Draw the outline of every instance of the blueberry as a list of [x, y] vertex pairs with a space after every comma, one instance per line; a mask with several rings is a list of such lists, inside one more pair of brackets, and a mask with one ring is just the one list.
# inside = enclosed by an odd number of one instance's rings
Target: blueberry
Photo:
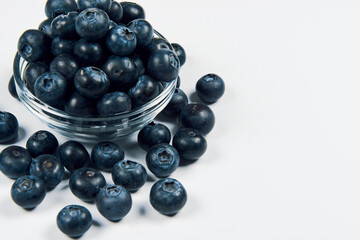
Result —
[[57, 72], [48, 72], [40, 75], [37, 79], [34, 85], [34, 91], [37, 98], [51, 106], [55, 107], [59, 107], [63, 102], [65, 98], [67, 92], [68, 82], [64, 76]]
[[14, 76], [12, 74], [12, 76], [9, 81], [8, 84], [8, 90], [11, 96], [19, 100], [19, 99], [16, 89]]
[[0, 111], [0, 144], [3, 143], [5, 143], [15, 139], [18, 135], [18, 131], [19, 127], [17, 119], [13, 114], [8, 112], [4, 112]]
[[34, 159], [33, 160], [30, 166], [30, 170], [29, 171], [32, 176], [35, 176], [42, 180], [48, 190], [51, 189], [55, 188], [62, 180], [65, 172], [64, 168], [62, 164], [58, 158], [52, 155], [47, 154], [43, 154], [43, 155], [38, 156]]
[[145, 73], [145, 67], [144, 62], [139, 54], [133, 54], [128, 57], [134, 62], [134, 63], [136, 67], [138, 75], [144, 75]]
[[141, 106], [157, 97], [160, 93], [161, 92], [161, 88], [160, 84], [151, 77], [146, 75], [142, 75], [138, 77], [138, 79], [136, 85], [129, 90], [128, 94], [132, 101], [133, 107]]
[[106, 218], [111, 221], [118, 221], [128, 214], [132, 206], [132, 199], [130, 194], [124, 187], [115, 185], [107, 185], [101, 189], [96, 198], [96, 205], [99, 212]]
[[125, 56], [130, 54], [134, 51], [136, 47], [137, 41], [135, 33], [126, 27], [121, 25], [118, 25], [118, 26], [111, 29], [108, 34], [106, 39], [106, 43], [107, 47], [110, 51], [112, 53], [119, 56]]
[[88, 209], [82, 206], [76, 205], [69, 205], [65, 207], [58, 213], [56, 221], [58, 228], [65, 234], [73, 238], [77, 238], [81, 236], [87, 231], [88, 231], [92, 224], [92, 218], [91, 214]]
[[93, 99], [88, 98], [82, 95], [76, 91], [73, 91], [69, 97], [67, 99], [65, 103], [65, 112], [73, 116], [80, 117], [86, 117], [95, 115], [97, 113], [96, 106], [96, 101]]
[[179, 59], [181, 67], [182, 66], [183, 66], [186, 61], [186, 53], [184, 49], [180, 44], [176, 43], [171, 43], [172, 46], [175, 52], [175, 53]]
[[60, 160], [63, 164], [65, 168], [71, 172], [75, 171], [75, 170], [83, 167], [87, 167], [90, 163], [90, 158], [89, 154], [85, 148], [81, 143], [74, 141], [67, 141], [60, 146], [58, 150], [58, 155]]
[[129, 88], [135, 85], [138, 75], [136, 66], [134, 62], [128, 57], [111, 56], [107, 60], [102, 67], [102, 69], [108, 76], [110, 80], [113, 89], [122, 91], [127, 92]]
[[75, 87], [78, 92], [84, 96], [90, 98], [99, 98], [103, 96], [108, 90], [110, 85], [110, 82], [108, 76], [101, 69], [94, 67], [84, 67], [79, 70], [76, 74], [74, 78]]
[[180, 76], [178, 76], [177, 79], [176, 88], [180, 88], [181, 82]]
[[179, 164], [180, 158], [178, 153], [176, 149], [170, 145], [165, 143], [161, 143], [154, 146], [147, 152], [146, 157], [146, 163], [149, 170], [155, 175], [160, 178], [164, 178], [167, 177], [173, 173], [177, 168]]
[[35, 62], [33, 63], [29, 63], [26, 67], [23, 76], [23, 78], [28, 89], [31, 93], [35, 94], [34, 91], [34, 85], [36, 81], [36, 80], [40, 75], [49, 71], [49, 69], [47, 65], [41, 62]]
[[156, 51], [161, 49], [165, 49], [172, 50], [172, 48], [171, 44], [164, 39], [162, 38], [153, 38], [149, 44], [144, 48], [142, 52], [147, 58], [151, 56], [152, 53]]
[[123, 16], [123, 9], [121, 5], [117, 2], [116, 1], [112, 1], [110, 11], [108, 13], [110, 19], [116, 23], [119, 23]]
[[211, 103], [215, 102], [222, 97], [225, 91], [225, 84], [222, 78], [215, 74], [207, 74], [199, 79], [196, 84], [196, 92], [200, 99], [207, 103]]
[[177, 88], [176, 88], [172, 97], [172, 98], [168, 104], [163, 110], [162, 113], [167, 116], [170, 117], [177, 117], [180, 112], [182, 108], [188, 104], [188, 99], [186, 95], [181, 89]]
[[110, 172], [115, 164], [119, 161], [124, 159], [125, 155], [124, 151], [122, 150], [118, 144], [111, 142], [104, 141], [96, 144], [93, 148], [91, 154], [91, 158], [95, 164], [97, 168], [98, 168], [103, 171]]
[[84, 201], [91, 202], [95, 200], [96, 196], [100, 190], [102, 188], [106, 185], [106, 181], [104, 177], [101, 172], [95, 169], [89, 168], [81, 168], [74, 171], [71, 175], [69, 182], [69, 186], [73, 194], [80, 199]]
[[98, 102], [97, 105], [97, 111], [100, 116], [110, 116], [119, 113], [125, 112], [131, 110], [131, 100], [129, 96], [126, 93], [117, 91], [118, 92], [113, 92], [105, 94]]
[[39, 30], [45, 33], [48, 37], [52, 38], [54, 37], [51, 30], [51, 23], [53, 19], [47, 18], [49, 19], [47, 19], [43, 21], [39, 24], [38, 29]]
[[170, 50], [166, 49], [161, 49], [154, 52], [153, 52], [148, 61], [147, 65], [147, 69], [150, 75], [154, 77], [157, 80], [163, 82], [170, 82], [176, 79], [178, 75], [180, 66], [180, 63], [178, 58], [174, 52]]
[[104, 51], [100, 43], [94, 42], [90, 42], [84, 39], [79, 39], [75, 44], [73, 48], [73, 52], [75, 57], [79, 64], [83, 66], [99, 66], [102, 64], [103, 60]]
[[132, 21], [126, 26], [135, 33], [137, 41], [137, 47], [144, 47], [148, 45], [151, 41], [153, 38], [153, 29], [150, 23], [147, 21], [143, 19], [136, 19]]
[[57, 72], [61, 74], [68, 80], [69, 84], [73, 85], [73, 79], [79, 68], [79, 64], [77, 62], [71, 55], [67, 54], [63, 54], [56, 57], [51, 61], [50, 66], [50, 71], [55, 72]]
[[14, 202], [18, 205], [26, 209], [33, 209], [42, 202], [45, 197], [46, 193], [46, 188], [44, 183], [39, 177], [26, 175], [18, 178], [13, 184], [11, 190], [11, 196]]
[[138, 143], [140, 147], [146, 151], [147, 151], [152, 147], [160, 143], [169, 143], [171, 139], [171, 133], [169, 129], [164, 125], [160, 123], [157, 123], [151, 122], [139, 131], [137, 138]]
[[145, 19], [145, 13], [143, 8], [139, 5], [135, 3], [131, 2], [120, 2], [121, 5], [123, 9], [123, 16], [121, 20], [122, 23], [126, 24], [135, 19]]
[[26, 143], [26, 147], [29, 152], [32, 156], [32, 157], [36, 157], [43, 154], [54, 154], [58, 147], [58, 141], [56, 137], [51, 133], [45, 130], [40, 130], [31, 135], [29, 139], [28, 139]]
[[75, 41], [71, 39], [65, 39], [58, 37], [57, 37], [52, 40], [51, 49], [51, 51], [54, 56], [57, 56], [63, 54], [72, 54]]
[[80, 11], [82, 11], [89, 8], [96, 8], [101, 9], [106, 12], [109, 12], [111, 7], [112, 1], [113, 0], [78, 0], [78, 7]]
[[165, 215], [173, 215], [183, 208], [186, 203], [187, 199], [187, 194], [185, 189], [181, 183], [177, 179], [168, 178], [162, 179], [157, 181], [152, 187], [150, 193], [150, 202], [154, 209], [161, 213]]
[[49, 57], [49, 55], [51, 44], [51, 38], [47, 36], [44, 32], [37, 30], [33, 30], [32, 29], [25, 31], [20, 37], [18, 43], [17, 49], [19, 53], [25, 60], [29, 62], [33, 62], [45, 60]]
[[45, 7], [45, 12], [47, 17], [52, 19], [61, 14], [65, 14], [72, 11], [77, 11], [78, 9], [75, 0], [47, 0]]
[[76, 20], [75, 27], [78, 34], [78, 35], [87, 40], [94, 41], [99, 39], [105, 36], [108, 31], [109, 27], [109, 18], [107, 14], [103, 10], [96, 8], [89, 8], [87, 9], [86, 9], [81, 12]]
[[28, 174], [29, 172], [29, 168], [32, 161], [32, 158], [30, 154], [26, 149], [19, 146], [10, 146], [2, 150], [2, 151], [0, 155], [0, 169], [4, 175], [8, 176], [7, 177], [15, 179]]
[[115, 164], [115, 165], [112, 170], [112, 178], [115, 184], [120, 185], [127, 189], [128, 191], [133, 192], [134, 192], [141, 188], [145, 183], [147, 179], [147, 173], [145, 168], [140, 164], [136, 162], [128, 160], [122, 160]]
[[215, 124], [215, 116], [211, 109], [206, 105], [201, 103], [190, 103], [182, 108], [179, 115], [178, 116], [178, 121], [182, 127], [192, 128], [199, 131], [201, 134], [205, 135], [209, 133], [213, 128]]
[[174, 136], [172, 143], [173, 147], [177, 150], [181, 159], [191, 160], [195, 160], [199, 158], [206, 152], [207, 146], [207, 142], [206, 140], [200, 132], [194, 129], [188, 128], [180, 128]]
[[51, 24], [51, 32], [53, 36], [65, 38], [76, 38], [78, 37], [77, 33], [75, 29], [75, 22], [79, 14], [80, 13], [74, 12], [70, 12], [66, 14], [62, 14], [53, 19], [52, 23]]

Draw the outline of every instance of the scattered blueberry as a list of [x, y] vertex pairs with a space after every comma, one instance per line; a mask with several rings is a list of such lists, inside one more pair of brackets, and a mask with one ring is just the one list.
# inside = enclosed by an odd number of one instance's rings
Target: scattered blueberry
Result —
[[50, 71], [59, 73], [65, 77], [68, 80], [69, 84], [73, 84], [73, 79], [79, 68], [79, 65], [72, 55], [67, 54], [63, 54], [56, 57], [51, 61], [50, 66]]
[[8, 90], [12, 97], [13, 97], [19, 100], [19, 99], [16, 89], [14, 76], [12, 76], [9, 81], [8, 86]]
[[26, 147], [29, 152], [34, 158], [40, 155], [45, 154], [54, 154], [59, 144], [57, 138], [51, 133], [45, 130], [40, 130], [31, 135], [29, 139], [28, 139], [26, 143]]
[[180, 44], [176, 43], [171, 43], [172, 46], [175, 52], [175, 53], [179, 59], [181, 67], [182, 66], [183, 66], [186, 61], [186, 54], [184, 49]]
[[45, 12], [47, 17], [51, 19], [52, 19], [61, 14], [65, 14], [72, 11], [76, 11], [78, 10], [77, 5], [75, 0], [47, 0], [45, 7]]
[[176, 149], [170, 145], [168, 144], [162, 143], [154, 146], [147, 152], [146, 159], [146, 163], [149, 170], [155, 175], [160, 178], [164, 178], [169, 176], [170, 175], [176, 170], [179, 165], [180, 158], [178, 153]]
[[65, 168], [71, 172], [75, 171], [77, 169], [88, 166], [90, 162], [90, 158], [89, 154], [85, 148], [81, 143], [74, 141], [67, 141], [60, 146], [58, 150], [58, 154], [60, 161], [64, 164]]
[[26, 209], [33, 209], [42, 202], [45, 197], [46, 193], [46, 188], [44, 182], [39, 178], [35, 176], [27, 175], [18, 178], [13, 184], [11, 190], [11, 196], [14, 202], [18, 205]]
[[15, 139], [18, 135], [18, 131], [19, 127], [17, 119], [13, 114], [8, 112], [4, 112], [0, 111], [0, 144], [3, 143], [5, 143]]
[[207, 103], [211, 103], [215, 102], [220, 98], [222, 97], [225, 91], [225, 84], [222, 78], [215, 74], [207, 74], [199, 79], [196, 84], [196, 92], [200, 99]]
[[81, 237], [86, 231], [88, 231], [92, 224], [92, 218], [91, 214], [88, 209], [82, 206], [76, 205], [69, 205], [65, 207], [58, 213], [56, 221], [58, 227], [62, 232], [70, 237], [75, 238]]
[[171, 139], [171, 133], [169, 129], [164, 125], [160, 123], [157, 123], [151, 122], [139, 131], [137, 138], [138, 143], [140, 147], [146, 151], [147, 151], [152, 147], [158, 144], [163, 143], [169, 143]]
[[50, 50], [51, 44], [51, 38], [47, 36], [44, 32], [37, 30], [36, 30], [31, 29], [26, 31], [21, 35], [19, 39], [17, 48], [19, 53], [25, 60], [29, 62], [33, 62], [45, 60], [48, 58]]
[[195, 160], [201, 157], [205, 152], [207, 148], [207, 142], [200, 132], [194, 129], [188, 128], [180, 128], [174, 136], [173, 139], [172, 143], [173, 147], [177, 150], [181, 159], [191, 160]]
[[103, 171], [110, 172], [115, 164], [119, 161], [123, 160], [125, 156], [125, 154], [118, 144], [111, 142], [104, 141], [96, 144], [93, 148], [91, 154], [91, 158], [94, 163], [95, 163], [96, 167]]
[[94, 41], [99, 39], [105, 36], [109, 28], [109, 20], [110, 22], [108, 15], [103, 10], [96, 8], [87, 8], [81, 12], [76, 20], [75, 27], [77, 34], [81, 37], [87, 40]]
[[105, 94], [98, 102], [97, 105], [97, 111], [100, 116], [111, 116], [115, 114], [125, 112], [131, 110], [131, 100], [129, 96], [126, 93], [117, 91], [118, 92], [113, 92]]
[[145, 183], [147, 179], [147, 173], [145, 168], [140, 164], [136, 162], [128, 160], [122, 160], [115, 164], [112, 170], [112, 178], [115, 184], [120, 185], [127, 189], [128, 191], [132, 192], [136, 191], [142, 187]]
[[163, 109], [162, 113], [167, 116], [170, 117], [177, 117], [179, 114], [182, 108], [188, 104], [188, 99], [186, 95], [182, 90], [177, 88], [175, 90], [171, 100], [170, 101], [167, 106]]
[[176, 79], [178, 76], [180, 65], [179, 59], [173, 51], [166, 49], [161, 49], [154, 52], [153, 52], [148, 61], [147, 65], [147, 69], [150, 75], [154, 77], [157, 80], [163, 82], [170, 82]]
[[135, 19], [145, 19], [145, 12], [143, 8], [139, 5], [135, 3], [131, 2], [120, 2], [121, 5], [123, 9], [123, 16], [121, 20], [122, 23], [126, 24]]
[[178, 117], [178, 121], [182, 127], [192, 128], [197, 130], [204, 135], [208, 134], [213, 128], [215, 123], [215, 116], [211, 109], [206, 105], [201, 103], [190, 103], [182, 108]]
[[34, 90], [34, 86], [37, 79], [40, 75], [49, 71], [49, 69], [47, 65], [42, 62], [35, 62], [33, 63], [29, 63], [26, 67], [23, 75], [23, 79], [25, 82], [26, 86], [31, 93], [35, 94]]
[[115, 55], [121, 56], [125, 56], [130, 54], [134, 51], [136, 47], [137, 41], [135, 33], [126, 27], [121, 25], [118, 25], [118, 26], [111, 29], [108, 34], [106, 40], [106, 44], [109, 50]]
[[75, 87], [78, 92], [84, 96], [90, 98], [99, 98], [103, 96], [108, 90], [110, 85], [110, 82], [108, 77], [101, 69], [94, 67], [84, 67], [79, 70], [76, 74], [74, 78]]
[[0, 169], [4, 175], [5, 175], [10, 178], [15, 179], [25, 175], [29, 175], [29, 168], [32, 161], [32, 158], [30, 154], [25, 148], [18, 146], [10, 146], [4, 149], [3, 149], [0, 155]]

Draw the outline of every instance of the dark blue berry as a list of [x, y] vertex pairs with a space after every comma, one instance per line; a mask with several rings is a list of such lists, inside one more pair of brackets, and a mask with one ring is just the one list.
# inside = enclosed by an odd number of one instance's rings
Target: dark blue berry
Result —
[[121, 25], [118, 25], [118, 26], [111, 29], [108, 34], [106, 39], [106, 43], [107, 47], [110, 51], [112, 53], [115, 55], [121, 56], [125, 56], [130, 54], [134, 51], [136, 47], [137, 41], [135, 33], [126, 27]]
[[89, 8], [96, 8], [104, 10], [105, 12], [109, 12], [110, 11], [111, 3], [112, 5], [112, 0], [79, 0], [77, 1], [79, 10], [82, 11]]
[[58, 228], [65, 234], [73, 238], [77, 238], [81, 236], [87, 231], [88, 231], [92, 224], [92, 218], [91, 214], [88, 209], [82, 206], [76, 205], [69, 205], [65, 207], [58, 213], [57, 218], [57, 220], [56, 218]]
[[103, 96], [108, 90], [110, 85], [110, 82], [108, 77], [101, 69], [94, 67], [84, 67], [79, 70], [76, 74], [74, 78], [74, 82], [76, 90], [81, 94], [86, 97], [91, 98], [99, 98]]
[[132, 192], [136, 191], [142, 187], [145, 183], [147, 179], [147, 173], [145, 168], [140, 164], [136, 162], [128, 160], [122, 160], [115, 164], [112, 170], [112, 178], [115, 184], [120, 185], [127, 189], [128, 191]]
[[126, 93], [117, 91], [118, 92], [113, 92], [105, 94], [97, 103], [97, 111], [100, 116], [110, 116], [119, 113], [125, 112], [130, 110], [132, 105], [131, 104], [131, 100], [129, 96]]
[[103, 10], [96, 8], [89, 8], [84, 10], [79, 14], [79, 15], [76, 21], [75, 26], [77, 34], [81, 37], [87, 40], [94, 41], [99, 39], [105, 36], [108, 31], [109, 27], [109, 18], [107, 14]]
[[77, 18], [79, 14], [78, 12], [70, 12], [66, 14], [62, 14], [53, 19], [51, 25], [51, 31], [52, 35], [56, 37], [69, 38], [76, 38], [78, 37], [77, 33], [75, 29], [75, 23]]
[[145, 19], [145, 12], [143, 8], [139, 5], [135, 3], [131, 2], [120, 2], [121, 5], [123, 9], [123, 16], [121, 20], [122, 23], [126, 24], [135, 19]]
[[68, 81], [70, 86], [71, 85], [73, 84], [73, 79], [79, 68], [79, 65], [72, 55], [67, 54], [63, 54], [56, 57], [51, 61], [50, 66], [50, 71], [53, 72], [57, 72], [64, 76]]
[[12, 97], [13, 97], [19, 100], [19, 99], [16, 89], [14, 76], [12, 76], [9, 81], [8, 84], [8, 90]]
[[31, 62], [46, 60], [49, 56], [51, 45], [51, 38], [47, 36], [44, 32], [37, 30], [33, 30], [32, 29], [25, 31], [20, 37], [18, 43], [17, 49], [19, 53], [26, 61]]
[[123, 14], [123, 9], [121, 5], [117, 2], [116, 1], [112, 1], [110, 11], [108, 13], [110, 19], [116, 23], [119, 23], [122, 18]]
[[137, 68], [134, 62], [128, 57], [111, 56], [107, 60], [102, 67], [102, 70], [107, 74], [109, 78], [111, 83], [111, 87], [116, 90], [127, 92], [129, 88], [135, 85], [138, 75]]
[[45, 185], [48, 190], [51, 189], [55, 188], [62, 180], [65, 172], [64, 168], [62, 164], [58, 158], [52, 155], [47, 154], [43, 154], [43, 155], [38, 156], [34, 159], [33, 160], [30, 166], [30, 171], [29, 169], [30, 174], [37, 177], [43, 181]]
[[115, 185], [107, 185], [101, 189], [96, 198], [96, 205], [99, 212], [106, 218], [111, 221], [118, 221], [128, 214], [132, 206], [132, 199], [130, 194], [124, 187]]
[[170, 82], [176, 79], [178, 76], [179, 71], [180, 67], [180, 63], [178, 58], [174, 52], [170, 50], [166, 49], [161, 49], [154, 52], [153, 52], [148, 61], [147, 65], [147, 69], [150, 75], [154, 77], [157, 80], [163, 82]]
[[106, 185], [106, 181], [104, 177], [101, 172], [95, 169], [89, 168], [80, 168], [72, 173], [69, 182], [69, 186], [73, 194], [80, 199], [84, 201], [91, 202], [95, 200], [96, 196], [100, 190], [102, 188]]
[[213, 128], [215, 124], [215, 116], [213, 112], [207, 105], [200, 103], [190, 103], [182, 108], [178, 116], [178, 121], [182, 127], [192, 128], [199, 131], [201, 134], [205, 135], [209, 133]]
[[29, 152], [32, 156], [32, 157], [36, 157], [43, 154], [54, 154], [59, 144], [57, 138], [51, 133], [45, 130], [40, 130], [31, 135], [29, 139], [28, 139], [26, 143], [26, 147]]
[[165, 215], [170, 215], [170, 216], [175, 214], [183, 208], [186, 203], [187, 199], [187, 194], [185, 189], [181, 183], [177, 179], [168, 178], [162, 179], [157, 181], [152, 187], [150, 193], [150, 202], [154, 209], [161, 213]]
[[95, 42], [91, 42], [84, 39], [79, 39], [75, 44], [73, 50], [74, 55], [79, 64], [83, 66], [99, 66], [102, 64], [103, 60], [104, 51], [100, 43]]
[[138, 143], [140, 147], [146, 151], [147, 151], [152, 147], [158, 144], [163, 143], [169, 143], [171, 139], [171, 133], [169, 129], [164, 125], [160, 123], [157, 123], [151, 122], [139, 131], [137, 138]]
[[65, 168], [71, 172], [75, 171], [75, 170], [83, 167], [87, 167], [90, 163], [90, 158], [89, 154], [86, 149], [81, 143], [74, 141], [67, 141], [60, 146], [58, 150], [58, 155], [60, 160], [63, 164]]
[[65, 98], [67, 91], [68, 86], [68, 82], [64, 76], [57, 72], [48, 72], [40, 75], [37, 79], [34, 85], [34, 91], [37, 98], [51, 106], [55, 107], [59, 107], [63, 102]]
[[42, 31], [43, 32], [48, 36], [51, 38], [53, 38], [54, 37], [51, 30], [51, 23], [53, 19], [52, 19], [49, 18], [45, 20], [41, 22], [38, 28], [38, 30]]
[[144, 75], [146, 68], [145, 70], [145, 66], [144, 62], [141, 57], [140, 54], [133, 54], [129, 56], [129, 57], [134, 63], [136, 67], [138, 74], [139, 75]]
[[180, 62], [180, 65], [183, 66], [186, 61], [186, 53], [184, 49], [180, 44], [176, 43], [171, 43], [172, 47], [173, 47], [174, 51], [178, 58]]
[[155, 175], [160, 178], [164, 178], [169, 176], [170, 175], [176, 170], [179, 165], [180, 158], [178, 153], [175, 148], [170, 145], [165, 143], [161, 143], [154, 146], [147, 152], [146, 159], [146, 163], [149, 170]]
[[188, 128], [180, 128], [174, 136], [172, 143], [173, 147], [177, 150], [181, 159], [191, 160], [195, 160], [199, 158], [206, 152], [207, 146], [207, 142], [206, 140], [200, 132], [194, 129]]
[[93, 147], [91, 154], [91, 158], [94, 163], [95, 163], [96, 167], [103, 171], [110, 172], [115, 164], [119, 161], [124, 159], [125, 155], [124, 151], [120, 148], [118, 144], [111, 142], [104, 141], [97, 144]]
[[47, 0], [45, 7], [45, 12], [47, 17], [52, 19], [61, 14], [65, 14], [72, 11], [76, 11], [78, 10], [77, 5], [75, 0]]
[[73, 116], [80, 117], [86, 117], [95, 115], [97, 113], [96, 106], [96, 101], [93, 99], [88, 98], [82, 95], [76, 91], [73, 91], [69, 97], [67, 99], [65, 103], [65, 112]]
[[6, 112], [1, 112], [0, 110], [0, 143], [5, 143], [15, 139], [18, 135], [18, 131], [19, 127], [17, 119], [12, 113]]
[[29, 63], [26, 67], [24, 73], [23, 78], [28, 89], [31, 93], [35, 94], [34, 91], [34, 86], [37, 79], [40, 75], [49, 71], [49, 69], [47, 65], [41, 62], [36, 62], [32, 63]]
[[207, 103], [211, 103], [215, 102], [222, 97], [225, 91], [225, 84], [222, 78], [215, 74], [207, 74], [199, 79], [196, 84], [196, 91], [201, 100]]
[[181, 82], [180, 76], [178, 76], [177, 79], [176, 88], [180, 88]]
[[177, 117], [180, 112], [182, 108], [188, 104], [188, 99], [185, 93], [180, 89], [176, 88], [172, 97], [172, 98], [168, 104], [163, 110], [162, 113], [167, 116], [170, 117]]
[[46, 194], [46, 187], [44, 183], [39, 177], [26, 175], [18, 178], [13, 184], [11, 190], [11, 196], [14, 202], [18, 205], [26, 209], [33, 209], [42, 202]]
[[156, 51], [161, 49], [165, 49], [172, 50], [172, 48], [171, 44], [164, 39], [162, 38], [153, 38], [149, 44], [142, 50], [142, 54], [146, 56], [147, 58], [149, 57]]
[[141, 106], [157, 97], [160, 93], [161, 91], [161, 87], [158, 81], [156, 81], [151, 77], [146, 75], [142, 75], [138, 77], [138, 79], [136, 85], [129, 90], [128, 94], [132, 101], [133, 107]]
[[0, 155], [0, 169], [4, 175], [8, 176], [7, 177], [15, 179], [25, 175], [29, 175], [29, 168], [32, 161], [32, 158], [30, 154], [26, 149], [19, 146], [10, 146], [2, 150], [2, 151]]
[[148, 45], [151, 41], [153, 38], [153, 29], [149, 22], [143, 19], [136, 19], [132, 21], [126, 26], [135, 33], [137, 41], [137, 47], [144, 47]]
[[54, 56], [57, 56], [63, 54], [72, 54], [75, 41], [71, 39], [65, 39], [58, 37], [57, 37], [52, 40], [51, 49], [51, 51]]

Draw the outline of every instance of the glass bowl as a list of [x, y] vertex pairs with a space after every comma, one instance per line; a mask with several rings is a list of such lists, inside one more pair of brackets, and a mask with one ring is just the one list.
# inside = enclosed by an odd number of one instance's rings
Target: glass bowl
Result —
[[[163, 83], [163, 90], [160, 95], [151, 101], [141, 106], [124, 113], [120, 113], [110, 117], [75, 117], [70, 115], [65, 112], [50, 106], [35, 97], [27, 88], [23, 79], [23, 74], [28, 62], [17, 53], [15, 57], [13, 66], [16, 90], [20, 100], [29, 111], [37, 117], [50, 128], [67, 137], [76, 140], [87, 142], [92, 142], [106, 140], [118, 140], [130, 135], [148, 124], [164, 109], [171, 99], [174, 93], [176, 86], [176, 79], [168, 83]], [[154, 32], [155, 36], [165, 39], [160, 33]]]

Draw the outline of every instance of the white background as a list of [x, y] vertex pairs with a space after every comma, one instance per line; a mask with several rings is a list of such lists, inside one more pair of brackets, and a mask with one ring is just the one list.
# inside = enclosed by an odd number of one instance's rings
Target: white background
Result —
[[[66, 188], [66, 181], [48, 194], [43, 203], [31, 212], [24, 211], [11, 201], [9, 191], [13, 181], [0, 174], [0, 231], [3, 239], [67, 239], [56, 227], [55, 219], [58, 212], [65, 205], [75, 203], [87, 206], [100, 226], [93, 226], [81, 239], [197, 239], [301, 240], [308, 239], [345, 240], [360, 239], [360, 70], [360, 3], [356, 0], [251, 0], [194, 1], [138, 0], [146, 10], [147, 20], [172, 42], [177, 42], [183, 45], [187, 52], [188, 59], [181, 71], [182, 88], [189, 95], [193, 93], [196, 80], [206, 73], [214, 72], [222, 76], [226, 83], [226, 93], [222, 99], [211, 106], [216, 115], [216, 127], [207, 137], [209, 151], [194, 164], [180, 169], [172, 175], [183, 183], [188, 193], [188, 203], [179, 214], [171, 218], [160, 215], [148, 203], [149, 183], [133, 196], [133, 209], [120, 223], [112, 223], [103, 218], [97, 211], [95, 206], [81, 202]], [[0, 109], [12, 112], [17, 116], [23, 131], [17, 144], [24, 146], [27, 138], [35, 131], [46, 128], [7, 92], [7, 84], [12, 72], [12, 62], [18, 39], [22, 32], [30, 28], [36, 28], [45, 17], [43, 10], [45, 1], [18, 0], [2, 2], [3, 7], [0, 16]], [[135, 146], [133, 138], [122, 146], [128, 150], [126, 157], [143, 163], [145, 153]], [[57, 134], [61, 143], [66, 140]], [[7, 146], [1, 144], [0, 151]], [[140, 214], [142, 208], [146, 214]]]

